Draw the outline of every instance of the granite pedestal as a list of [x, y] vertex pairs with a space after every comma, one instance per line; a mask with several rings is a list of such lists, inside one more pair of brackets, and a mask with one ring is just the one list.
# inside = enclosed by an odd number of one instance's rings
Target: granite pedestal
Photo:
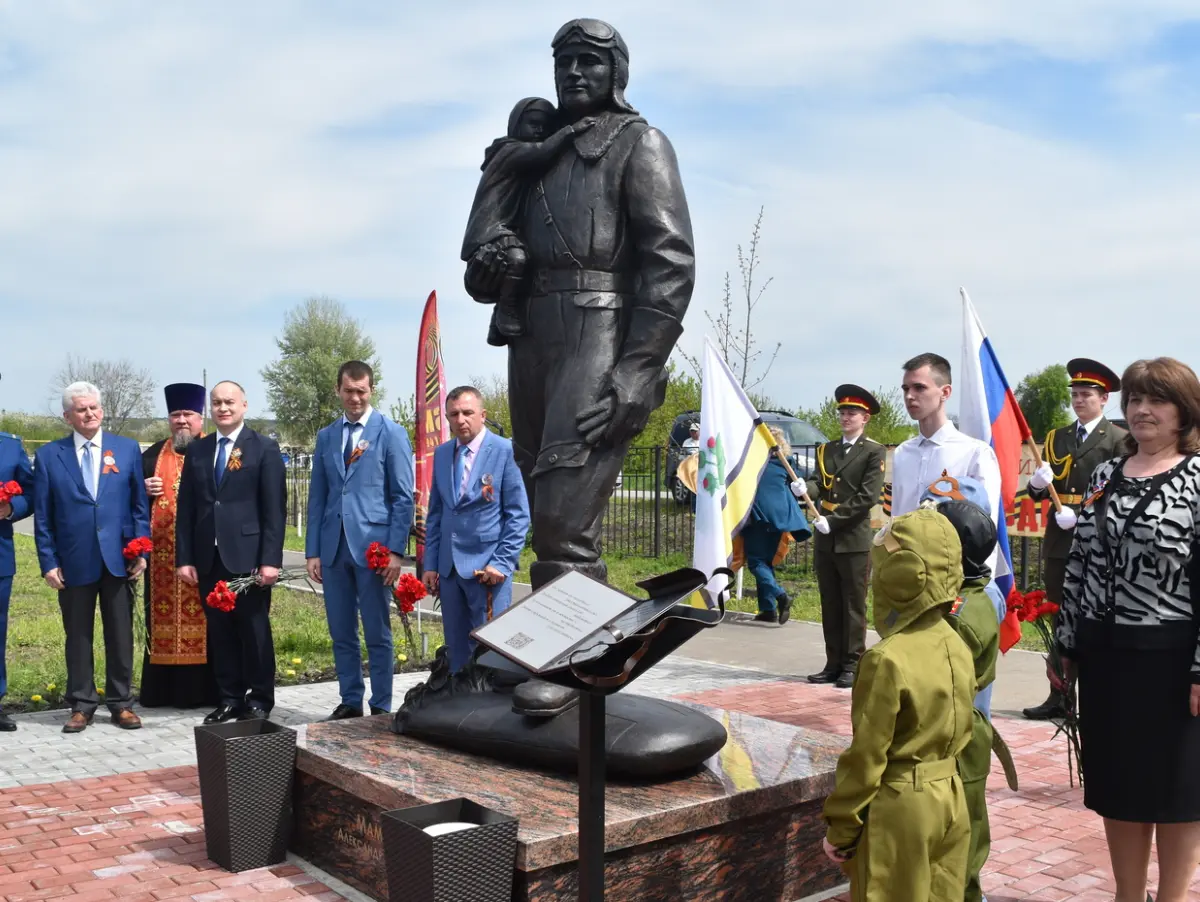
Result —
[[[609, 782], [606, 789], [606, 902], [717, 902], [789, 902], [844, 883], [846, 877], [821, 854], [821, 804], [833, 787], [836, 761], [847, 739], [720, 709], [702, 708], [726, 726], [730, 741], [695, 774], [666, 781]], [[308, 725], [298, 741], [293, 851], [379, 901], [388, 898], [379, 816], [382, 811], [463, 797], [520, 819], [517, 861], [512, 897], [515, 902], [546, 902], [577, 898], [577, 781], [446, 749], [389, 732], [385, 716]]]

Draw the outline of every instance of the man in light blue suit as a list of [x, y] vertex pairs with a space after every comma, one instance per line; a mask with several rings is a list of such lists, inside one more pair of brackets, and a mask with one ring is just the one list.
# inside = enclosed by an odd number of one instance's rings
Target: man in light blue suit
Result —
[[[7, 690], [5, 657], [9, 608], [12, 586], [16, 568], [12, 523], [28, 516], [33, 510], [33, 475], [30, 462], [19, 438], [0, 431], [0, 485], [14, 481], [21, 487], [21, 494], [13, 495], [8, 502], [0, 502], [0, 700]], [[0, 709], [0, 731], [7, 732], [17, 730], [17, 724]]]
[[[371, 683], [370, 714], [391, 713], [394, 657], [390, 618], [391, 598], [389, 587], [397, 583], [413, 517], [413, 456], [406, 430], [370, 405], [374, 370], [362, 361], [348, 361], [339, 368], [337, 389], [345, 414], [318, 433], [310, 486], [306, 546], [307, 569], [311, 579], [322, 584], [341, 698], [330, 720], [362, 716], [364, 690], [358, 623], [360, 614], [367, 645]], [[366, 549], [376, 541], [391, 549], [389, 564], [382, 576], [367, 567]]]
[[63, 391], [64, 418], [74, 432], [44, 446], [36, 452], [34, 479], [35, 541], [41, 569], [47, 585], [58, 591], [66, 641], [67, 699], [72, 712], [62, 732], [77, 733], [87, 729], [100, 702], [94, 680], [93, 638], [96, 603], [99, 598], [104, 637], [106, 668], [106, 702], [114, 724], [124, 729], [138, 729], [142, 723], [132, 709], [132, 598], [129, 581], [140, 577], [148, 564], [144, 555], [126, 562], [123, 549], [135, 538], [150, 538], [149, 512], [140, 447], [135, 440], [103, 432], [100, 389], [89, 383], [77, 381]]
[[475, 644], [468, 634], [508, 608], [511, 601], [512, 582], [527, 535], [530, 517], [524, 482], [514, 460], [511, 442], [484, 429], [485, 412], [479, 390], [469, 386], [454, 388], [447, 396], [446, 416], [456, 437], [435, 449], [433, 478], [426, 520], [426, 540], [423, 559], [424, 581], [431, 592], [440, 593], [443, 625], [451, 670], [458, 671], [469, 661]]

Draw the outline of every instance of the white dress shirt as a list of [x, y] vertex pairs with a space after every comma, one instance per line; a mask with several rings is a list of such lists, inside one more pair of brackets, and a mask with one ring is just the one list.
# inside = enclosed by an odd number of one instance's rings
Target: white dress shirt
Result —
[[[228, 463], [237, 440], [244, 427], [244, 422], [238, 425], [227, 437], [230, 443], [226, 446], [226, 468], [228, 468]], [[220, 453], [221, 443], [221, 438], [225, 437], [218, 430], [217, 435], [216, 448], [213, 459], [214, 469]]]
[[[948, 420], [932, 437], [927, 438], [919, 434], [903, 442], [894, 452], [893, 465], [892, 516], [896, 517], [917, 509], [924, 490], [945, 472], [955, 478], [970, 477], [980, 482], [986, 491], [992, 518], [998, 529], [1006, 528], [1006, 519], [1000, 515], [1002, 484], [998, 461], [990, 445], [962, 433]], [[993, 577], [1007, 575], [1008, 563], [1000, 561], [998, 546], [990, 561]]]
[[1077, 419], [1074, 429], [1077, 434], [1080, 425], [1083, 426], [1086, 436], [1089, 438], [1096, 427], [1100, 419], [1103, 418], [1103, 413], [1102, 415], [1091, 420], [1085, 423]]
[[[373, 412], [373, 408], [369, 405], [360, 419], [356, 421], [351, 421], [345, 414], [341, 419], [342, 440], [340, 446], [344, 456], [347, 442], [352, 435], [356, 442], [361, 439], [367, 424]], [[352, 423], [358, 428], [350, 430], [345, 429], [347, 423]]]
[[92, 485], [96, 487], [97, 493], [99, 488], [99, 477], [102, 466], [102, 458], [104, 451], [102, 446], [103, 438], [103, 430], [99, 429], [91, 440], [87, 439], [78, 432], [73, 432], [75, 454], [82, 472], [82, 466], [84, 447], [90, 440], [92, 446]]

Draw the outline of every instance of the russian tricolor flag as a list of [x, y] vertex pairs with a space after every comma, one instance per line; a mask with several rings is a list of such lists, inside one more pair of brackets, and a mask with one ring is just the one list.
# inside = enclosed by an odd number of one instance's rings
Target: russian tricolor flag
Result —
[[[995, 452], [1001, 472], [1001, 509], [997, 518], [999, 545], [1004, 564], [997, 567], [995, 582], [1006, 600], [1014, 585], [1012, 560], [1007, 531], [1007, 513], [1012, 507], [1017, 489], [1023, 442], [1033, 437], [1031, 431], [1007, 381], [991, 343], [965, 290], [960, 288], [963, 305], [963, 371], [960, 383], [964, 390], [961, 397], [959, 415], [960, 430], [965, 434], [989, 443]], [[1014, 612], [1006, 615], [1000, 627], [1000, 645], [1002, 653], [1008, 651], [1021, 637], [1020, 625]]]

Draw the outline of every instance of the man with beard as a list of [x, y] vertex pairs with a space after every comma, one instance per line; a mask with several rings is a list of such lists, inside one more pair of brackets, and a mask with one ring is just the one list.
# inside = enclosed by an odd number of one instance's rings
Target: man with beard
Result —
[[171, 435], [142, 454], [145, 485], [150, 504], [152, 552], [145, 582], [145, 617], [148, 639], [145, 651], [140, 696], [142, 706], [190, 708], [217, 704], [217, 688], [207, 653], [205, 613], [197, 588], [177, 578], [175, 564], [177, 497], [185, 452], [191, 442], [202, 435], [205, 388], [194, 383], [175, 383], [164, 388]]

